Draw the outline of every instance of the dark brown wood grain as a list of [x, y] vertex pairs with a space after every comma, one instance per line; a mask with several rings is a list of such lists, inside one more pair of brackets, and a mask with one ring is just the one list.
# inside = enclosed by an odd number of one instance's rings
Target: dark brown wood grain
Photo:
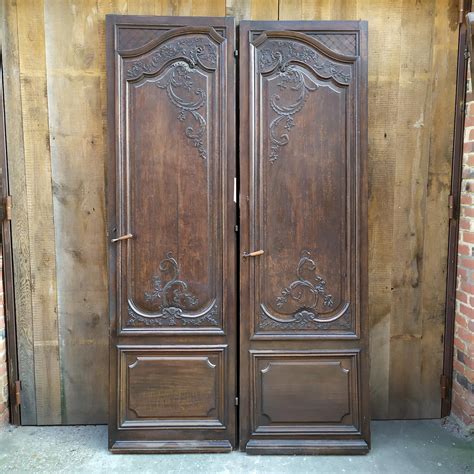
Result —
[[[367, 22], [250, 22], [240, 23], [240, 210], [241, 233], [240, 312], [240, 447], [251, 454], [346, 453], [366, 453], [370, 445], [368, 402], [367, 253]], [[257, 257], [244, 257], [245, 252], [264, 251]]]
[[231, 450], [236, 440], [236, 333], [235, 204], [233, 199], [235, 170], [234, 23], [232, 18], [130, 17], [108, 16], [108, 54], [110, 152], [108, 174], [108, 241], [131, 233], [133, 237], [109, 244], [111, 344], [110, 351], [110, 404], [109, 445], [112, 452], [198, 452]]

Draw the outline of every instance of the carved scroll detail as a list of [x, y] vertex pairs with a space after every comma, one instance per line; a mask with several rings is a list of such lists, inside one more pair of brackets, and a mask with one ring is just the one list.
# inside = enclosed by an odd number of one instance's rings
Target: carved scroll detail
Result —
[[317, 266], [315, 260], [311, 258], [311, 253], [307, 250], [302, 250], [296, 271], [296, 279], [287, 286], [281, 290], [280, 296], [276, 297], [276, 306], [282, 315], [290, 315], [290, 318], [280, 318], [273, 315], [262, 305], [258, 325], [260, 329], [329, 329], [329, 322], [332, 329], [350, 329], [351, 324], [349, 312], [345, 311], [349, 306], [346, 302], [342, 311], [335, 316], [323, 318], [323, 315], [332, 311], [334, 307], [334, 297], [326, 290], [326, 281], [317, 272]]
[[[167, 73], [155, 83], [160, 88], [166, 90], [169, 100], [178, 108], [179, 112], [177, 117], [180, 122], [187, 122], [190, 115], [194, 120], [199, 128], [195, 129], [191, 124], [187, 126], [185, 132], [186, 137], [191, 140], [194, 147], [198, 149], [199, 155], [202, 159], [207, 159], [207, 152], [204, 143], [207, 128], [206, 119], [197, 111], [205, 106], [207, 98], [206, 93], [201, 89], [195, 87], [191, 76], [197, 73], [185, 62], [180, 61], [172, 65]], [[187, 100], [183, 95], [189, 97]]]
[[217, 64], [217, 46], [209, 38], [195, 37], [169, 41], [142, 59], [131, 62], [127, 70], [127, 80], [136, 80], [145, 74], [151, 75], [159, 73], [161, 69], [169, 65], [168, 69], [156, 83], [158, 87], [165, 90], [170, 101], [179, 111], [177, 117], [179, 121], [186, 124], [185, 135], [197, 149], [201, 158], [207, 159], [206, 140], [207, 125], [204, 113], [198, 112], [206, 106], [207, 96], [203, 89], [196, 87], [193, 77], [197, 77], [199, 73], [195, 68], [199, 67], [209, 70], [216, 70]]
[[269, 40], [266, 48], [260, 49], [258, 54], [259, 68], [259, 73], [266, 73], [271, 72], [276, 69], [284, 70], [291, 64], [303, 63], [310, 67], [320, 76], [327, 79], [331, 78], [340, 83], [347, 85], [351, 80], [351, 70], [350, 66], [340, 65], [322, 56], [313, 49], [304, 44], [292, 41], [273, 40]]
[[178, 60], [183, 60], [191, 67], [195, 67], [199, 65], [208, 69], [216, 70], [217, 61], [217, 46], [207, 38], [197, 37], [170, 41], [160, 47], [150, 55], [139, 61], [134, 61], [127, 70], [127, 80], [135, 80], [144, 74], [155, 74], [166, 64]]
[[310, 329], [315, 330], [346, 330], [348, 331], [352, 329], [352, 325], [349, 312], [344, 312], [338, 319], [325, 322], [316, 318], [314, 313], [309, 311], [304, 310], [297, 313], [290, 319], [286, 320], [276, 318], [263, 308], [261, 308], [258, 326], [260, 330], [272, 330], [272, 329], [285, 331], [290, 329], [297, 330], [306, 330]]
[[[180, 271], [178, 262], [173, 256], [171, 252], [168, 252], [165, 258], [160, 262], [159, 266], [160, 274], [153, 277], [153, 290], [145, 292], [145, 300], [158, 308], [159, 314], [150, 314], [138, 313], [129, 302], [128, 309], [129, 319], [127, 325], [134, 325], [140, 323], [146, 326], [219, 326], [218, 313], [218, 308], [215, 301], [208, 309], [209, 310], [196, 314], [188, 314], [184, 311], [193, 311], [199, 303], [198, 299], [188, 288], [188, 284], [183, 280], [179, 278]], [[163, 275], [167, 275], [168, 279], [164, 282]]]
[[280, 148], [289, 143], [289, 132], [295, 125], [294, 116], [302, 110], [310, 92], [315, 91], [318, 87], [297, 65], [302, 63], [307, 65], [323, 78], [332, 78], [342, 84], [348, 84], [351, 79], [350, 67], [340, 66], [322, 56], [306, 45], [291, 41], [270, 41], [268, 47], [260, 49], [258, 53], [259, 73], [267, 73], [276, 72], [279, 80], [277, 86], [281, 92], [273, 94], [270, 99], [270, 106], [277, 115], [271, 122], [269, 126], [271, 151], [269, 157], [270, 162], [275, 162], [279, 157]]
[[297, 266], [296, 273], [297, 279], [288, 286], [281, 290], [281, 295], [276, 298], [276, 306], [282, 313], [291, 314], [291, 304], [295, 302], [297, 310], [303, 303], [305, 308], [310, 309], [315, 309], [322, 301], [322, 307], [330, 310], [334, 305], [333, 296], [326, 291], [326, 281], [316, 273], [316, 263], [311, 257], [311, 252], [303, 249]]
[[276, 161], [279, 157], [279, 149], [289, 143], [289, 133], [295, 125], [294, 119], [294, 115], [303, 109], [309, 93], [318, 89], [318, 85], [310, 82], [306, 75], [293, 66], [288, 66], [283, 70], [278, 73], [279, 81], [277, 84], [281, 91], [288, 90], [298, 95], [286, 103], [282, 98], [280, 94], [273, 94], [270, 100], [270, 106], [277, 115], [271, 122], [269, 126], [270, 133], [271, 151], [269, 157], [270, 163]]

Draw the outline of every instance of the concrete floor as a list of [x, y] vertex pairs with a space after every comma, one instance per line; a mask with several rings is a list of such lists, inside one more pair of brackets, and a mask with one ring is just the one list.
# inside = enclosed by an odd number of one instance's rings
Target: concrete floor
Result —
[[404, 474], [421, 473], [474, 473], [474, 441], [457, 435], [454, 430], [443, 427], [440, 421], [390, 421], [392, 422], [372, 422], [372, 451], [365, 456], [248, 456], [243, 453], [204, 455], [111, 455], [107, 450], [107, 432], [105, 426], [39, 427], [11, 427], [0, 430], [0, 472], [113, 472], [200, 473], [352, 473], [400, 473]]

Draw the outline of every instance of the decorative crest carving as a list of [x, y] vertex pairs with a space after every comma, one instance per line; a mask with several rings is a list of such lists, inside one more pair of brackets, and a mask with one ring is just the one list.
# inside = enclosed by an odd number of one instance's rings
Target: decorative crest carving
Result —
[[143, 59], [132, 62], [130, 66], [127, 70], [127, 80], [136, 80], [144, 74], [155, 74], [168, 63], [178, 60], [184, 60], [189, 66], [193, 68], [199, 65], [205, 68], [215, 70], [217, 63], [217, 46], [207, 38], [199, 37], [181, 39], [169, 41], [147, 56]]
[[326, 79], [331, 78], [340, 83], [346, 85], [351, 81], [351, 70], [350, 66], [340, 65], [322, 56], [313, 49], [306, 45], [295, 41], [271, 40], [264, 43], [269, 45], [259, 50], [258, 55], [259, 67], [260, 73], [266, 73], [271, 72], [277, 68], [284, 71], [290, 64], [302, 63], [308, 66], [312, 69], [320, 76]]
[[[180, 271], [178, 262], [169, 251], [159, 265], [160, 275], [153, 276], [153, 289], [145, 293], [145, 301], [158, 308], [159, 313], [147, 314], [137, 312], [129, 300], [128, 313], [129, 317], [128, 324], [133, 325], [141, 323], [147, 326], [186, 326], [190, 325], [197, 326], [207, 325], [214, 326], [219, 326], [218, 315], [218, 309], [215, 301], [206, 311], [195, 314], [192, 313], [188, 314], [185, 311], [189, 312], [194, 310], [197, 306], [199, 302], [198, 298], [188, 290], [188, 284], [183, 280], [179, 278]], [[163, 274], [168, 276], [166, 281], [163, 280]]]
[[[334, 317], [325, 318], [321, 316], [330, 312], [334, 309], [334, 297], [326, 290], [326, 282], [317, 272], [316, 262], [311, 257], [311, 253], [307, 250], [302, 250], [296, 271], [296, 280], [281, 290], [280, 296], [276, 297], [276, 306], [282, 315], [291, 315], [290, 319], [273, 316], [262, 304], [260, 314], [259, 329], [323, 329], [328, 328], [328, 322], [333, 323], [346, 314], [347, 304], [345, 305], [344, 310]], [[347, 315], [334, 325], [340, 329], [350, 329], [350, 319]], [[336, 328], [331, 324], [331, 329]]]

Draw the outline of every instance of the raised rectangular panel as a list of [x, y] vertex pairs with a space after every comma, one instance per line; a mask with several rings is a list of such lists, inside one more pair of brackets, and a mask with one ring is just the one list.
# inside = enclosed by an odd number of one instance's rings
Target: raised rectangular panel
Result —
[[225, 347], [203, 348], [174, 347], [169, 348], [124, 346], [118, 348], [119, 352], [120, 390], [122, 394], [120, 408], [120, 428], [153, 427], [168, 427], [175, 426], [192, 428], [213, 427], [224, 427], [223, 420], [224, 416], [223, 393], [224, 386], [223, 373], [225, 361]]
[[252, 352], [253, 394], [254, 403], [252, 416], [253, 432], [258, 433], [289, 434], [302, 433], [306, 434], [357, 432], [360, 426], [359, 413], [358, 381], [359, 373], [359, 351], [332, 352], [316, 351], [295, 352], [273, 352]]

